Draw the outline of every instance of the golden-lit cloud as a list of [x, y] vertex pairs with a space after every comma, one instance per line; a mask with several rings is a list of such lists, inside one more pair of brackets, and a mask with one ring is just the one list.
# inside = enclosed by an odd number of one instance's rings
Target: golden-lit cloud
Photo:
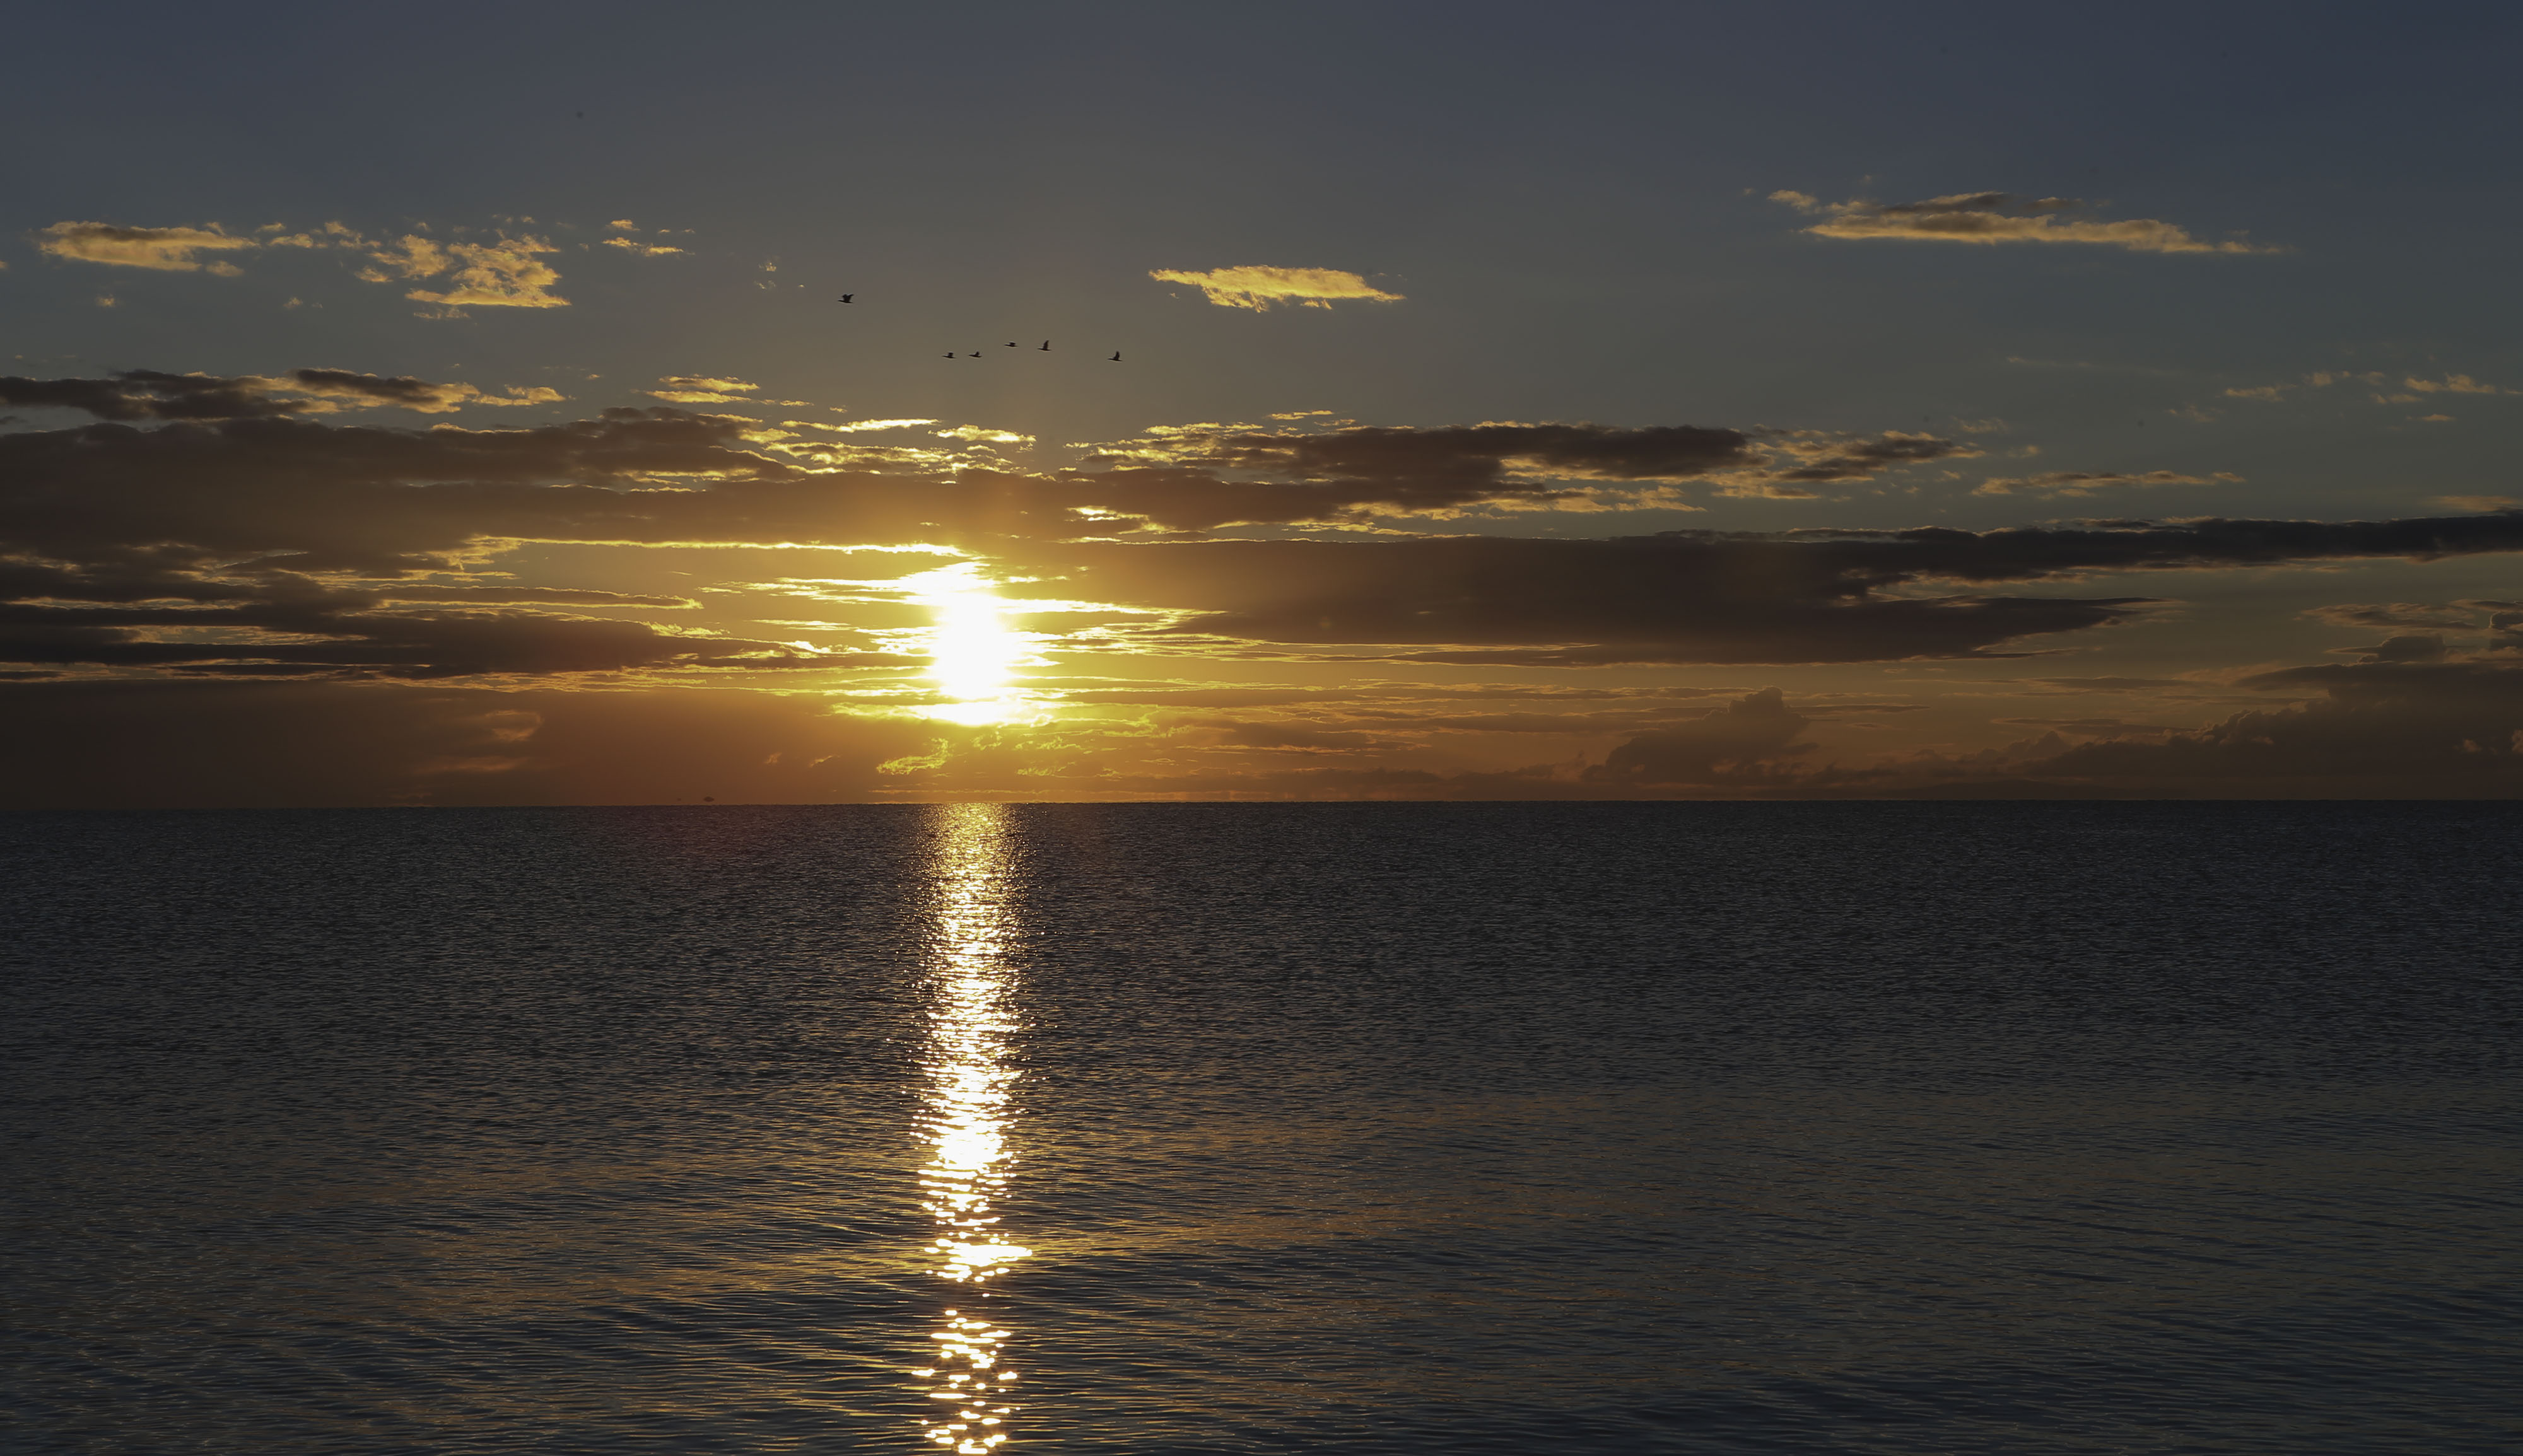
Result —
[[339, 370], [300, 369], [281, 377], [251, 376], [248, 382], [272, 394], [294, 392], [354, 408], [397, 406], [422, 413], [446, 413], [469, 406], [515, 407], [560, 402], [567, 397], [550, 387], [509, 387], [503, 395], [494, 395], [468, 383], [432, 383], [409, 376], [383, 377]]
[[2236, 240], [2202, 240], [2178, 225], [2155, 219], [2101, 219], [2070, 215], [2085, 206], [2082, 200], [2063, 197], [2029, 198], [1999, 192], [1953, 194], [1906, 204], [1885, 204], [1865, 199], [1830, 204], [1801, 192], [1783, 190], [1772, 193], [1770, 199], [1821, 219], [1802, 231], [1834, 239], [1902, 239], [1975, 244], [2062, 243], [2109, 246], [2149, 253], [2266, 254], [2287, 250]]
[[2480, 382], [2465, 374], [2450, 374], [2440, 379], [2433, 380], [2408, 377], [2402, 382], [2405, 389], [2421, 394], [2445, 393], [2478, 395], [2510, 395], [2522, 392]]
[[638, 257], [654, 257], [683, 254], [686, 250], [677, 247], [647, 244], [628, 237], [616, 237], [603, 240], [603, 245], [628, 251]]
[[1215, 305], [1263, 311], [1276, 305], [1328, 308], [1337, 301], [1400, 302], [1404, 296], [1375, 289], [1358, 273], [1323, 268], [1292, 268], [1246, 264], [1199, 272], [1180, 270], [1152, 270], [1149, 276], [1156, 280], [1195, 286]]
[[405, 293], [407, 299], [455, 310], [470, 306], [567, 307], [569, 301], [548, 292], [560, 280], [557, 272], [538, 257], [559, 251], [552, 243], [536, 237], [500, 238], [494, 244], [442, 243], [418, 234], [406, 234], [395, 243], [375, 247], [370, 254], [376, 265], [357, 274], [366, 281], [381, 282], [394, 278], [424, 279], [447, 275], [451, 284], [442, 290], [414, 289]]
[[60, 221], [38, 231], [38, 249], [55, 257], [89, 262], [166, 271], [208, 271], [225, 276], [234, 276], [242, 270], [223, 260], [203, 261], [197, 255], [254, 249], [259, 245], [254, 239], [227, 234], [214, 224], [208, 228], [178, 227], [164, 228], [134, 227], [92, 221]]
[[1986, 479], [1973, 493], [1981, 495], [2028, 494], [2053, 497], [2083, 497], [2104, 490], [2242, 483], [2243, 476], [2221, 471], [2208, 476], [2188, 475], [2166, 470], [2143, 472], [2049, 472], [2026, 477]]
[[325, 222], [321, 227], [294, 233], [288, 231], [285, 224], [273, 223], [258, 229], [258, 233], [276, 234], [262, 239], [262, 247], [313, 249], [331, 247], [363, 248], [369, 245], [363, 236], [340, 221]]
[[657, 399], [677, 403], [729, 402], [773, 402], [753, 400], [749, 396], [760, 389], [758, 385], [735, 379], [700, 376], [668, 376], [661, 379], [664, 389], [639, 392]]

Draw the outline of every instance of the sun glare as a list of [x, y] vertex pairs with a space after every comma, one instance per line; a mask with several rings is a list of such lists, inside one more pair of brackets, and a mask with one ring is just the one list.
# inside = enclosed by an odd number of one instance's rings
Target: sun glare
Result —
[[948, 702], [932, 710], [932, 716], [972, 726], [1004, 723], [1028, 710], [1028, 699], [1016, 687], [1017, 668], [1030, 652], [1030, 638], [1006, 625], [1006, 607], [976, 564], [966, 562], [910, 577], [903, 583], [935, 615], [928, 645], [931, 663], [928, 674]]

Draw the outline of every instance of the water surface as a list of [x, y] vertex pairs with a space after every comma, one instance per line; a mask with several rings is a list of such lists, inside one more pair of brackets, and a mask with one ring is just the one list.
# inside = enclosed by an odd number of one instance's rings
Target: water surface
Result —
[[2523, 1446], [2517, 1073], [2517, 811], [2465, 805], [1672, 805], [981, 806], [15, 816], [0, 820], [8, 1335], [0, 1443], [13, 1452], [1132, 1452], [2493, 1453]]

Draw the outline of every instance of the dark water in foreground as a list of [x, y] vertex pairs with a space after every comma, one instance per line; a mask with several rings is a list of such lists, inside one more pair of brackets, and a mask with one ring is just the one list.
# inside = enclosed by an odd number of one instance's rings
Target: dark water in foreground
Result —
[[1093, 1452], [2489, 1453], [2523, 1449], [2523, 1077], [2517, 1074], [2520, 812], [2500, 805], [857, 806], [0, 818], [0, 974], [6, 977], [0, 1447], [12, 1452]]

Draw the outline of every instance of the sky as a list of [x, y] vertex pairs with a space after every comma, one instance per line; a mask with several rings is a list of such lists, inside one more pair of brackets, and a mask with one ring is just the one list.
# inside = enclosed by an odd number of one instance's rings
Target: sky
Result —
[[726, 5], [53, 8], [12, 21], [13, 50], [46, 61], [0, 95], [14, 149], [0, 231], [0, 807], [123, 809], [889, 800], [2508, 797], [2523, 791], [2523, 497], [2507, 455], [2523, 413], [2512, 151], [2523, 16], [2489, 5]]

